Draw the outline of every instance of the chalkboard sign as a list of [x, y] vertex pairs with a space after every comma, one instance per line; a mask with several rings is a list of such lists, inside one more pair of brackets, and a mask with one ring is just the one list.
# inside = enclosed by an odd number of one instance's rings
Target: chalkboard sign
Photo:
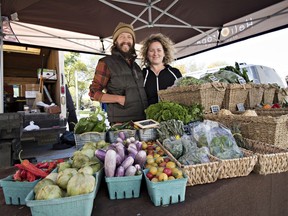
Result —
[[220, 111], [220, 107], [217, 105], [213, 105], [209, 108], [211, 108], [212, 113], [218, 113]]
[[135, 122], [133, 123], [140, 128], [154, 128], [160, 125], [159, 124], [157, 121], [156, 121], [152, 119], [146, 119], [148, 120], [144, 120]]

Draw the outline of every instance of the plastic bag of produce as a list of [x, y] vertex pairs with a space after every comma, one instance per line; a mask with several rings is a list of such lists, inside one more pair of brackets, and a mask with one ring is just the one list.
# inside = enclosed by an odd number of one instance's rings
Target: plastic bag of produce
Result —
[[197, 141], [198, 148], [204, 146], [208, 147], [211, 154], [221, 159], [228, 159], [239, 158], [243, 157], [243, 153], [239, 147], [238, 147], [236, 142], [231, 132], [228, 128], [221, 124], [217, 122], [209, 120], [205, 120], [202, 122], [196, 122], [190, 125], [191, 129], [191, 137]]

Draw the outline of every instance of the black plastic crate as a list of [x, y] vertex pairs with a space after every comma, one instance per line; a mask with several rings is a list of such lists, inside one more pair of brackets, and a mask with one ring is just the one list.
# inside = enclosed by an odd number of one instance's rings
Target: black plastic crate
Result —
[[11, 156], [11, 142], [4, 141], [0, 141], [0, 168], [3, 168], [11, 166], [11, 161], [12, 163]]
[[0, 140], [5, 140], [9, 139], [20, 138], [22, 134], [23, 126], [23, 120], [21, 114], [17, 113], [3, 113], [1, 114], [0, 115]]
[[32, 120], [34, 123], [34, 125], [38, 125], [41, 128], [49, 128], [57, 126], [61, 125], [60, 124], [60, 118], [59, 114], [40, 113], [24, 113], [23, 116], [23, 128], [24, 128], [29, 125]]
[[22, 149], [21, 140], [19, 139], [14, 139], [11, 141], [12, 153], [12, 160], [18, 159], [19, 153]]
[[38, 145], [55, 144], [60, 142], [60, 135], [64, 133], [66, 131], [66, 127], [64, 126], [58, 126], [58, 127], [39, 129], [40, 130], [24, 131], [22, 137], [23, 138], [34, 138], [36, 142], [37, 140]]

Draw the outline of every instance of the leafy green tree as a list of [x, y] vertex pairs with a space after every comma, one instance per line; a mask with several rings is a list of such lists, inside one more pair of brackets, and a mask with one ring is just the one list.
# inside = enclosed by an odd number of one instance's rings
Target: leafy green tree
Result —
[[[96, 65], [99, 59], [100, 58], [104, 56], [94, 55], [85, 55], [78, 53], [71, 52], [67, 52], [64, 56], [65, 77], [67, 86], [68, 87], [72, 97], [75, 102], [76, 100], [76, 94], [78, 91], [78, 101], [79, 107], [85, 106], [86, 105], [87, 107], [87, 99], [86, 101], [84, 97], [88, 95], [89, 87], [93, 78]], [[76, 91], [76, 80], [78, 80], [77, 85], [78, 89]], [[75, 75], [77, 75], [77, 79], [76, 79]]]

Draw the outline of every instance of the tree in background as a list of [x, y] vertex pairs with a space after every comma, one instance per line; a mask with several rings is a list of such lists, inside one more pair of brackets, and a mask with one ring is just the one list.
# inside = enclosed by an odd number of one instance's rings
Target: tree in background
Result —
[[[74, 102], [76, 101], [76, 92], [78, 92], [78, 100], [79, 108], [87, 108], [91, 106], [92, 102], [88, 96], [89, 85], [90, 85], [93, 78], [96, 65], [99, 59], [104, 56], [96, 55], [83, 54], [71, 52], [67, 52], [64, 56], [64, 61], [65, 73], [66, 83], [68, 87]], [[77, 84], [78, 89], [76, 91], [76, 80], [78, 81]], [[75, 75], [77, 75], [77, 79], [75, 79]]]
[[[76, 86], [76, 82], [75, 75], [77, 75], [77, 79], [79, 79], [78, 73], [79, 74], [83, 74], [88, 73], [88, 70], [86, 65], [82, 60], [81, 62], [80, 53], [68, 52], [64, 54], [64, 61], [65, 73], [64, 71], [67, 86], [70, 92], [73, 99], [74, 103], [76, 102], [76, 91], [77, 93]], [[81, 84], [80, 86], [78, 81], [78, 100], [80, 108], [82, 105], [81, 98], [85, 88], [86, 87]]]

